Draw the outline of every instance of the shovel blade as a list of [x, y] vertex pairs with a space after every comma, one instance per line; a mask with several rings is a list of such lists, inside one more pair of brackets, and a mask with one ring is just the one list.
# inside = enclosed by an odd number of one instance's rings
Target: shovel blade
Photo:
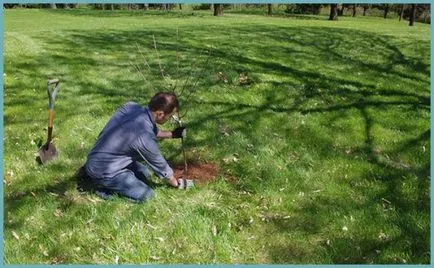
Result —
[[44, 164], [51, 160], [55, 159], [58, 155], [58, 153], [53, 143], [50, 142], [50, 143], [44, 145], [39, 149], [38, 154], [39, 155], [38, 160], [40, 163]]

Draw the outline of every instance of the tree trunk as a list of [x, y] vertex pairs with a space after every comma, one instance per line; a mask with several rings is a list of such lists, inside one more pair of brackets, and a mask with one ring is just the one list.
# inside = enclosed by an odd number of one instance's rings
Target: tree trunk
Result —
[[179, 4], [179, 9], [182, 10], [182, 4]]
[[401, 21], [402, 20], [405, 8], [405, 4], [402, 4], [402, 6], [400, 14], [399, 21]]
[[272, 4], [267, 4], [268, 8], [268, 16], [272, 16]]
[[55, 3], [51, 3], [51, 8], [53, 9], [57, 9], [57, 7]]
[[355, 17], [356, 15], [356, 6], [358, 5], [354, 4], [353, 5], [352, 17]]
[[214, 4], [214, 16], [222, 16], [223, 14], [223, 4]]
[[410, 19], [409, 26], [413, 26], [414, 24], [416, 13], [416, 4], [411, 4], [411, 8]]
[[388, 11], [389, 13], [389, 8], [390, 8], [389, 4], [385, 4], [384, 15], [384, 19], [388, 18], [387, 17]]
[[430, 17], [430, 12], [426, 12], [424, 16], [424, 20], [423, 18], [424, 23], [429, 23]]
[[363, 8], [363, 16], [366, 16], [366, 12], [368, 9], [367, 5], [366, 7], [365, 5]]
[[110, 5], [112, 12], [114, 9], [114, 4], [112, 4]]
[[344, 10], [344, 4], [342, 4], [340, 9], [337, 8], [337, 15], [339, 16], [343, 16]]
[[339, 19], [337, 17], [337, 4], [330, 4], [330, 13], [329, 20], [335, 20]]

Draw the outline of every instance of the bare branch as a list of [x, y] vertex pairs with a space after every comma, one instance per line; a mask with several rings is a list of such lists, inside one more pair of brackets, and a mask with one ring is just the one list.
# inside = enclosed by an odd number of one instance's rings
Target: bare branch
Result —
[[164, 70], [162, 66], [160, 56], [158, 52], [156, 40], [154, 35], [152, 35], [153, 39], [154, 46], [155, 52], [157, 56], [158, 63], [161, 75], [164, 81], [165, 81], [169, 88], [172, 88], [172, 86], [165, 75], [164, 74]]
[[138, 48], [138, 50], [142, 57], [146, 66], [147, 66], [149, 71], [152, 72], [151, 68], [147, 61], [145, 56], [143, 54], [138, 44], [136, 43], [138, 42], [135, 43], [137, 48]]
[[134, 67], [136, 70], [142, 77], [146, 82], [149, 82], [145, 76], [143, 74], [140, 68], [135, 64], [133, 64], [130, 60], [130, 65]]

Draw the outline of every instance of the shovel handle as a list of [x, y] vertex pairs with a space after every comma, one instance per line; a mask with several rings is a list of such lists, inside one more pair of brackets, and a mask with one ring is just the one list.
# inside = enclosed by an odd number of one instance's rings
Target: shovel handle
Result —
[[51, 79], [47, 81], [47, 92], [49, 100], [48, 115], [49, 118], [48, 123], [48, 132], [47, 142], [46, 144], [48, 149], [48, 144], [51, 142], [52, 138], [53, 127], [54, 115], [54, 103], [56, 95], [59, 90], [59, 79]]
[[48, 149], [48, 144], [50, 143], [52, 139], [52, 135], [54, 122], [54, 109], [48, 109], [48, 132], [47, 141], [46, 145]]
[[47, 141], [45, 145], [45, 149], [48, 150], [48, 147], [50, 143], [52, 140], [52, 135], [53, 127], [48, 127], [48, 132]]
[[54, 109], [54, 103], [56, 95], [59, 90], [59, 79], [52, 79], [47, 81], [47, 92], [49, 100], [49, 109], [52, 110]]

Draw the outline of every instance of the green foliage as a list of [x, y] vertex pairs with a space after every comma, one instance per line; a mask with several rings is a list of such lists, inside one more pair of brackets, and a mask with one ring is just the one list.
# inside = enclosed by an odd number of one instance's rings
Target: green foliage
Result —
[[306, 14], [319, 15], [322, 5], [320, 4], [288, 4], [285, 13], [296, 14]]
[[210, 10], [211, 8], [211, 4], [193, 4], [192, 6], [193, 10]]
[[[342, 17], [336, 22], [327, 22], [327, 16], [311, 16], [301, 19], [230, 14], [217, 18], [206, 12], [193, 15], [189, 12], [150, 13], [121, 11], [105, 12], [86, 10], [5, 10], [4, 79], [4, 255], [6, 264], [84, 263], [119, 264], [189, 263], [196, 264], [231, 263], [275, 263], [334, 264], [343, 263], [426, 264], [430, 262], [430, 25], [417, 24], [412, 28], [405, 22], [371, 17]], [[83, 163], [98, 134], [112, 113], [126, 101], [133, 100], [145, 105], [154, 93], [168, 86], [160, 71], [160, 63], [168, 80], [180, 88], [193, 71], [198, 90], [188, 98], [182, 97], [181, 103], [189, 133], [185, 143], [188, 159], [220, 165], [221, 171], [216, 181], [185, 191], [169, 189], [156, 179], [156, 198], [144, 204], [133, 204], [120, 197], [105, 202], [92, 193], [77, 192], [74, 174]], [[55, 109], [54, 142], [60, 153], [59, 158], [45, 166], [38, 165], [34, 159], [39, 146], [45, 141], [47, 120], [45, 83], [48, 78], [59, 78], [61, 82]], [[173, 162], [180, 158], [180, 141], [161, 141], [162, 152]], [[154, 52], [153, 35], [157, 43], [159, 56]], [[152, 69], [146, 69], [145, 58]]]

